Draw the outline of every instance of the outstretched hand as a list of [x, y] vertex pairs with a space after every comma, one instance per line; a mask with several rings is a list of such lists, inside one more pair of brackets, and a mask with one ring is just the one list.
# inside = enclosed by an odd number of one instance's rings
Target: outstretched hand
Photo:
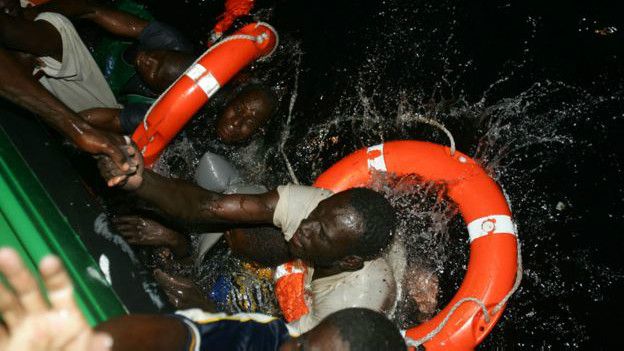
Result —
[[128, 243], [135, 245], [154, 246], [163, 246], [172, 247], [176, 245], [176, 235], [177, 233], [155, 221], [138, 216], [121, 216], [121, 217], [114, 219], [113, 222], [120, 233], [124, 237]]
[[177, 276], [170, 275], [159, 269], [155, 269], [154, 272], [154, 277], [167, 296], [171, 304], [178, 309], [182, 309], [199, 308], [205, 311], [214, 311], [216, 310], [213, 303], [208, 299], [191, 279]]
[[142, 156], [134, 144], [121, 146], [122, 152], [131, 160], [131, 164], [133, 167], [133, 172], [129, 173], [124, 171], [118, 167], [116, 162], [111, 157], [101, 156], [98, 157], [98, 166], [100, 173], [107, 183], [109, 187], [120, 186], [124, 189], [132, 191], [140, 187], [143, 180], [143, 174], [144, 168]]
[[86, 321], [74, 300], [72, 283], [65, 269], [58, 258], [53, 256], [47, 256], [40, 261], [39, 268], [45, 287], [48, 292], [49, 304], [45, 300], [33, 275], [24, 264], [19, 256], [13, 249], [3, 248], [0, 252], [0, 272], [6, 279], [11, 288], [0, 283], [0, 313], [4, 321], [0, 326], [0, 351], [40, 351], [51, 350], [74, 351], [90, 350], [95, 351], [111, 349], [113, 341], [111, 337], [104, 333], [95, 333]]
[[126, 147], [131, 144], [131, 138], [91, 128], [81, 132], [74, 140], [75, 144], [82, 150], [96, 156], [104, 156], [109, 157], [119, 170], [121, 172], [125, 174], [130, 174], [136, 172], [137, 167], [137, 163], [128, 152]]

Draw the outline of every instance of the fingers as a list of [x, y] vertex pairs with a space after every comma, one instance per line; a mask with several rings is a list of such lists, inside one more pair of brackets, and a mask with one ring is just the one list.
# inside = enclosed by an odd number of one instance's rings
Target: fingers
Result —
[[8, 282], [13, 288], [15, 292], [15, 296], [20, 303], [25, 312], [41, 312], [47, 310], [48, 306], [41, 293], [38, 285], [33, 275], [24, 264], [16, 251], [12, 249], [5, 248], [0, 250], [0, 271], [6, 278]]
[[67, 272], [58, 258], [54, 256], [46, 256], [41, 261], [39, 265], [39, 269], [46, 288], [48, 292], [48, 297], [52, 306], [54, 309], [69, 310], [78, 310], [73, 297], [73, 285]]
[[[108, 334], [103, 332], [98, 332], [93, 335], [88, 350], [95, 351], [107, 351], [112, 349], [114, 343], [114, 339]], [[75, 351], [80, 351], [84, 349], [78, 349]]]
[[23, 309], [21, 305], [13, 293], [7, 288], [2, 284], [0, 284], [0, 314], [2, 318], [6, 324], [9, 328], [16, 326], [23, 317], [24, 313]]
[[194, 284], [192, 280], [188, 278], [178, 276], [174, 276], [167, 273], [159, 269], [154, 269], [154, 276], [158, 283], [162, 286], [168, 288], [184, 289], [188, 289], [194, 287]]
[[141, 238], [144, 236], [142, 231], [146, 226], [146, 222], [143, 218], [136, 216], [124, 216], [117, 219], [113, 220], [116, 228], [128, 243], [133, 244], [141, 244]]
[[121, 216], [114, 219], [113, 218], [113, 223], [117, 226], [122, 226], [126, 225], [131, 226], [135, 226], [140, 225], [144, 226], [146, 225], [146, 221], [141, 217], [132, 215], [133, 216]]
[[118, 141], [118, 139], [116, 143], [112, 142], [114, 138], [108, 138], [112, 141], [106, 145], [104, 152], [108, 156], [109, 156], [114, 163], [120, 170], [124, 172], [128, 172], [131, 168], [130, 161], [131, 157], [129, 156], [127, 150], [124, 148], [129, 144], [127, 136], [124, 136], [124, 141], [125, 145]]
[[[130, 179], [138, 178], [134, 181], [140, 183], [140, 174], [142, 171], [142, 157], [134, 144], [120, 146], [120, 149], [124, 156], [128, 161], [128, 168], [124, 169], [120, 168], [118, 163], [111, 157], [98, 157], [98, 167], [102, 176], [104, 177], [109, 187], [112, 187], [120, 185], [127, 185]], [[126, 137], [126, 142], [130, 139]]]
[[6, 345], [8, 341], [9, 335], [7, 330], [5, 326], [0, 321], [0, 350], [6, 350]]
[[127, 174], [116, 165], [110, 158], [104, 157], [100, 157], [97, 164], [101, 175], [107, 182], [107, 186], [112, 187], [118, 185], [124, 181], [127, 177]]

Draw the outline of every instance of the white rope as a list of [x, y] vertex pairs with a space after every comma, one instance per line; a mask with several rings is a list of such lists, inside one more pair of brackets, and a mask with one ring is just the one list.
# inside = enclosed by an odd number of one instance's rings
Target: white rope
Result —
[[[229, 36], [216, 43], [208, 49], [193, 62], [185, 72], [181, 76], [177, 78], [175, 82], [168, 87], [150, 107], [144, 117], [143, 121], [143, 125], [146, 132], [148, 131], [148, 125], [147, 120], [152, 110], [177, 82], [185, 76], [204, 56], [223, 44], [230, 41], [237, 40], [249, 40], [255, 42], [262, 43], [267, 37], [267, 33], [262, 33], [261, 35], [255, 36], [244, 34], [238, 34]], [[255, 29], [260, 25], [265, 26], [274, 33], [276, 40], [275, 46], [273, 48], [270, 52], [259, 59], [259, 61], [265, 59], [274, 53], [279, 43], [279, 37], [276, 30], [269, 24], [262, 22], [257, 22]]]
[[417, 347], [430, 340], [438, 334], [446, 325], [455, 311], [465, 302], [473, 302], [479, 306], [482, 311], [485, 322], [490, 324], [490, 317], [493, 316], [499, 312], [511, 296], [516, 292], [520, 285], [522, 278], [522, 259], [519, 239], [517, 242], [517, 267], [516, 276], [514, 284], [510, 290], [500, 302], [493, 308], [491, 312], [488, 312], [484, 302], [478, 298], [470, 297], [463, 298], [456, 302], [441, 323], [433, 330], [421, 339], [415, 340], [409, 337], [405, 336], [405, 339], [408, 346], [413, 347]]
[[286, 123], [284, 127], [284, 133], [282, 136], [282, 140], [279, 147], [279, 150], [284, 160], [292, 182], [297, 185], [300, 184], [294, 172], [294, 170], [284, 150], [285, 144], [289, 136], [290, 127], [294, 106], [298, 95], [299, 73], [298, 67], [300, 66], [301, 55], [299, 55], [295, 65], [297, 73], [295, 76], [293, 91], [289, 102], [289, 106], [288, 115]]
[[288, 171], [293, 184], [298, 185], [300, 185], [300, 183], [294, 172], [294, 170], [287, 156], [283, 150], [281, 150], [281, 153], [285, 161], [287, 168]]
[[275, 44], [271, 51], [262, 57], [257, 60], [259, 61], [263, 61], [272, 55], [277, 49], [279, 45], [280, 40], [278, 32], [276, 31], [274, 27], [269, 24], [265, 22], [257, 22], [256, 27], [256, 28], [260, 25], [262, 25], [266, 27], [274, 34], [275, 38]]
[[450, 142], [450, 155], [452, 156], [455, 154], [456, 148], [454, 139], [451, 133], [444, 125], [439, 122], [429, 118], [421, 116], [415, 116], [416, 121], [428, 124], [438, 128], [444, 132], [448, 137]]

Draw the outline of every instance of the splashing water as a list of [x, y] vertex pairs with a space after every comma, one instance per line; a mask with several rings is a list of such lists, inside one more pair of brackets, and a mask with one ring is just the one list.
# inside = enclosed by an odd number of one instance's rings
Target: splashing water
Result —
[[[515, 24], [517, 46], [500, 41], [500, 51], [488, 50], [487, 69], [483, 67], [484, 58], [474, 53], [487, 45], [471, 36], [477, 30], [472, 17], [480, 13], [452, 0], [412, 2], [393, 0], [351, 10], [350, 17], [333, 18], [343, 12], [337, 10], [322, 24], [310, 23], [292, 10], [300, 5], [275, 5], [275, 22], [284, 42], [273, 59], [254, 66], [251, 72], [277, 91], [280, 109], [263, 134], [241, 147], [231, 148], [218, 144], [209, 124], [219, 107], [208, 107], [203, 117], [192, 122], [162, 158], [170, 173], [184, 177], [191, 173], [204, 150], [225, 154], [251, 179], [272, 187], [292, 180], [283, 155], [302, 184], [311, 184], [318, 175], [341, 158], [362, 147], [398, 139], [417, 139], [447, 144], [445, 134], [417, 121], [422, 116], [437, 120], [453, 132], [459, 150], [475, 158], [502, 187], [509, 200], [519, 231], [525, 264], [523, 285], [509, 303], [497, 327], [485, 341], [485, 347], [586, 348], [609, 330], [599, 311], [609, 310], [624, 285], [624, 268], [613, 263], [614, 249], [593, 239], [602, 232], [606, 243], [612, 228], [623, 228], [620, 206], [624, 193], [624, 182], [620, 153], [609, 151], [610, 144], [619, 145], [617, 126], [622, 119], [624, 90], [621, 83], [606, 84], [607, 76], [595, 78], [589, 85], [549, 73], [548, 60], [538, 54], [548, 20], [536, 15], [513, 17], [515, 3], [509, 0], [490, 10]], [[423, 263], [441, 276], [439, 308], [454, 294], [466, 269], [467, 245], [465, 229], [448, 202], [419, 201], [421, 194], [440, 191], [420, 185], [397, 192], [381, 187], [401, 213], [401, 238], [410, 258], [431, 257]], [[398, 307], [396, 322], [409, 325], [415, 321], [408, 307]], [[298, 19], [310, 27], [301, 34], [289, 34]], [[307, 9], [306, 16], [314, 17], [315, 8]], [[279, 13], [295, 16], [291, 19], [279, 18]], [[176, 158], [184, 159], [183, 166], [176, 166]], [[596, 192], [602, 195], [595, 203]]]

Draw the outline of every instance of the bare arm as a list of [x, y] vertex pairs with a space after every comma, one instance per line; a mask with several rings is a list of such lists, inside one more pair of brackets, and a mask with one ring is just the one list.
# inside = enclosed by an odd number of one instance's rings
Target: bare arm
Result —
[[30, 13], [53, 12], [60, 13], [67, 17], [85, 19], [92, 21], [107, 31], [115, 35], [137, 39], [142, 31], [148, 24], [148, 22], [138, 17], [128, 13], [108, 7], [92, 0], [53, 0], [45, 4], [29, 9]]
[[23, 70], [14, 58], [4, 48], [0, 47], [0, 96], [40, 116], [43, 121], [70, 139], [82, 150], [92, 154], [105, 154], [111, 157], [116, 167], [124, 171], [130, 170], [130, 165], [121, 149], [124, 142], [122, 137], [102, 132], [91, 127], [48, 91]]
[[262, 223], [271, 224], [275, 207], [279, 196], [275, 190], [263, 194], [253, 195], [236, 194], [228, 195], [220, 194], [206, 190], [189, 182], [166, 178], [150, 171], [144, 171], [142, 183], [135, 192], [138, 196], [155, 204], [167, 215], [191, 223], [226, 223], [239, 224], [243, 223], [254, 224]]
[[32, 21], [19, 17], [14, 17], [4, 14], [0, 14], [0, 45], [12, 50], [16, 50], [32, 54], [36, 56], [48, 56], [52, 57], [58, 61], [62, 61], [62, 43], [60, 35], [56, 28], [46, 21]]
[[158, 351], [183, 350], [186, 344], [190, 331], [186, 325], [179, 319], [172, 316], [156, 315], [144, 315], [134, 314], [119, 317], [103, 323], [97, 326], [96, 330], [107, 333], [113, 337], [114, 341], [112, 350], [117, 351], [124, 351], [128, 350], [137, 351], [147, 350], [152, 351]]

